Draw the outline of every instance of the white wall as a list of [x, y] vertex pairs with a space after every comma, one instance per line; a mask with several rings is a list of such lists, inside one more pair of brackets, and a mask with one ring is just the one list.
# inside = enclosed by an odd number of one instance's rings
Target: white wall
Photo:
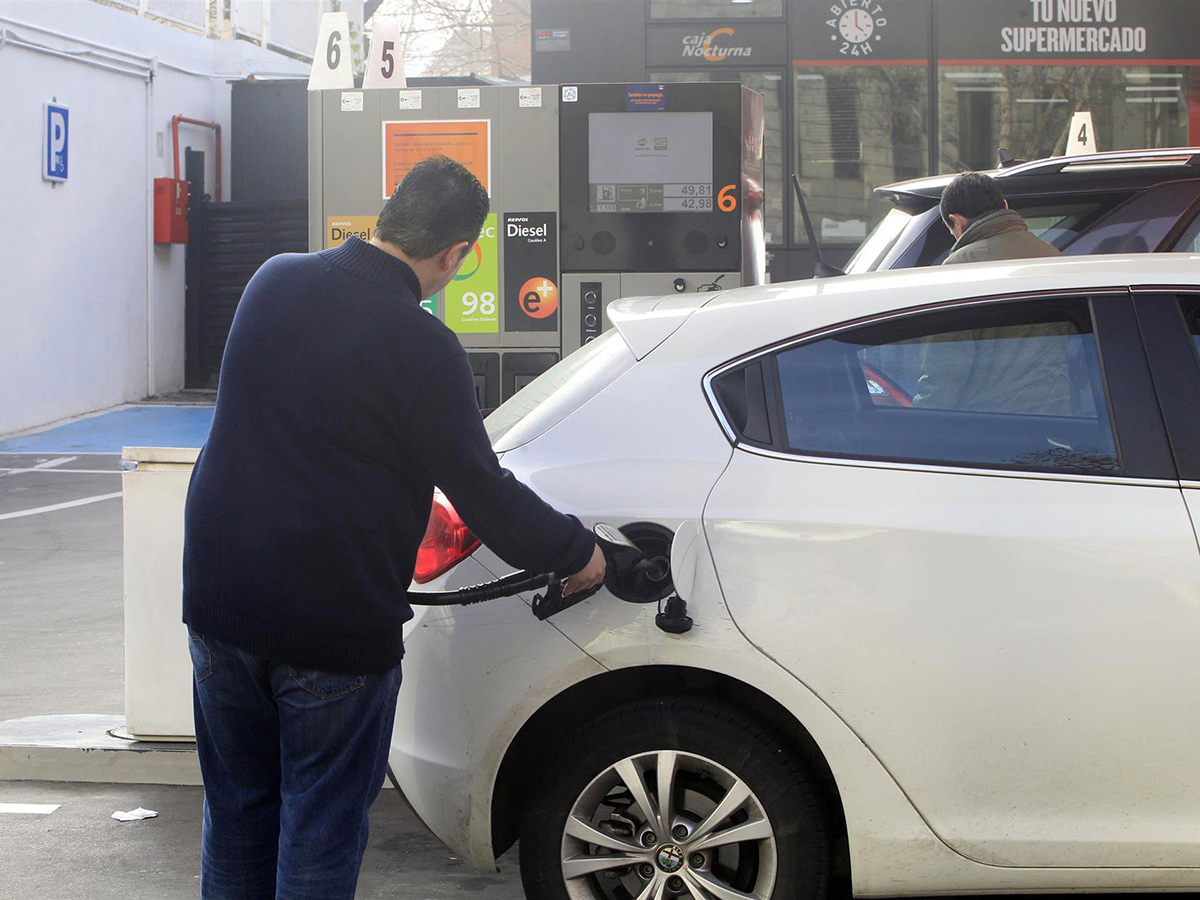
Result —
[[[53, 3], [0, 0], [0, 26], [10, 37], [0, 48], [0, 435], [183, 387], [184, 365], [184, 246], [152, 244], [152, 178], [172, 175], [171, 115], [178, 114], [222, 124], [223, 199], [230, 199], [230, 81], [252, 74], [305, 74], [307, 66], [242, 41], [215, 41], [85, 0], [61, 0]], [[57, 187], [40, 178], [42, 103], [54, 98], [70, 107], [70, 179]], [[129, 60], [127, 68], [155, 71], [153, 79], [115, 72], [16, 46], [13, 38], [74, 52], [89, 48], [34, 26], [154, 59], [152, 64]], [[190, 146], [206, 150], [208, 192], [214, 191], [213, 132], [182, 125], [180, 147]], [[188, 74], [167, 67], [176, 66], [202, 74]]]

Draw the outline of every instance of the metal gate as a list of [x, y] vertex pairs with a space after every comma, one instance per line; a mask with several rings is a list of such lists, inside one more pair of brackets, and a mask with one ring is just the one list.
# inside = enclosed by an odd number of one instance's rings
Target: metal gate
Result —
[[186, 352], [185, 381], [188, 388], [215, 388], [226, 342], [236, 308], [247, 282], [268, 258], [284, 252], [308, 252], [307, 200], [285, 200], [214, 203], [204, 198], [190, 210], [186, 296]]

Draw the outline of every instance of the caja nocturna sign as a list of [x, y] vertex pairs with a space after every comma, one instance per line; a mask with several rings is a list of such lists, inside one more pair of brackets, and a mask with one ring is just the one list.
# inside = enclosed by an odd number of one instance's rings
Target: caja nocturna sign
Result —
[[712, 30], [684, 36], [682, 40], [682, 54], [684, 58], [699, 57], [711, 62], [721, 62], [729, 58], [748, 58], [753, 56], [753, 47], [734, 44], [736, 37], [736, 29], [729, 26], [723, 26]]
[[707, 25], [654, 23], [647, 27], [647, 61], [650, 66], [684, 64], [697, 67], [783, 64], [787, 59], [787, 29], [781, 24], [762, 23], [728, 24], [715, 22]]

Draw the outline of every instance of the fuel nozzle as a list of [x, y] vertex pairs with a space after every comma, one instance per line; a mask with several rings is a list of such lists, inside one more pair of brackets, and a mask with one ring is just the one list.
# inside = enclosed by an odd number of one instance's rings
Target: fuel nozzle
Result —
[[602, 587], [637, 570], [646, 563], [643, 551], [616, 527], [603, 523], [597, 523], [592, 530], [606, 561], [606, 581], [589, 589], [566, 596], [562, 596], [562, 580], [554, 578], [548, 586], [545, 595], [535, 595], [532, 604], [532, 610], [536, 618], [543, 620], [597, 593]]
[[644, 552], [618, 529], [608, 524], [597, 523], [592, 530], [605, 557], [607, 566], [606, 578], [611, 574], [622, 574], [632, 570], [644, 561]]

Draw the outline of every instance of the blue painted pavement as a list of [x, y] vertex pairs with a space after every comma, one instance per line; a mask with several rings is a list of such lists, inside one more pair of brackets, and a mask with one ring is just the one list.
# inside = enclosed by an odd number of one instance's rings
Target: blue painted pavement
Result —
[[94, 453], [120, 453], [124, 446], [144, 446], [200, 448], [206, 439], [211, 425], [214, 409], [209, 406], [170, 407], [166, 406], [135, 406], [75, 421], [37, 433], [0, 440], [0, 452], [45, 453], [89, 452]]

